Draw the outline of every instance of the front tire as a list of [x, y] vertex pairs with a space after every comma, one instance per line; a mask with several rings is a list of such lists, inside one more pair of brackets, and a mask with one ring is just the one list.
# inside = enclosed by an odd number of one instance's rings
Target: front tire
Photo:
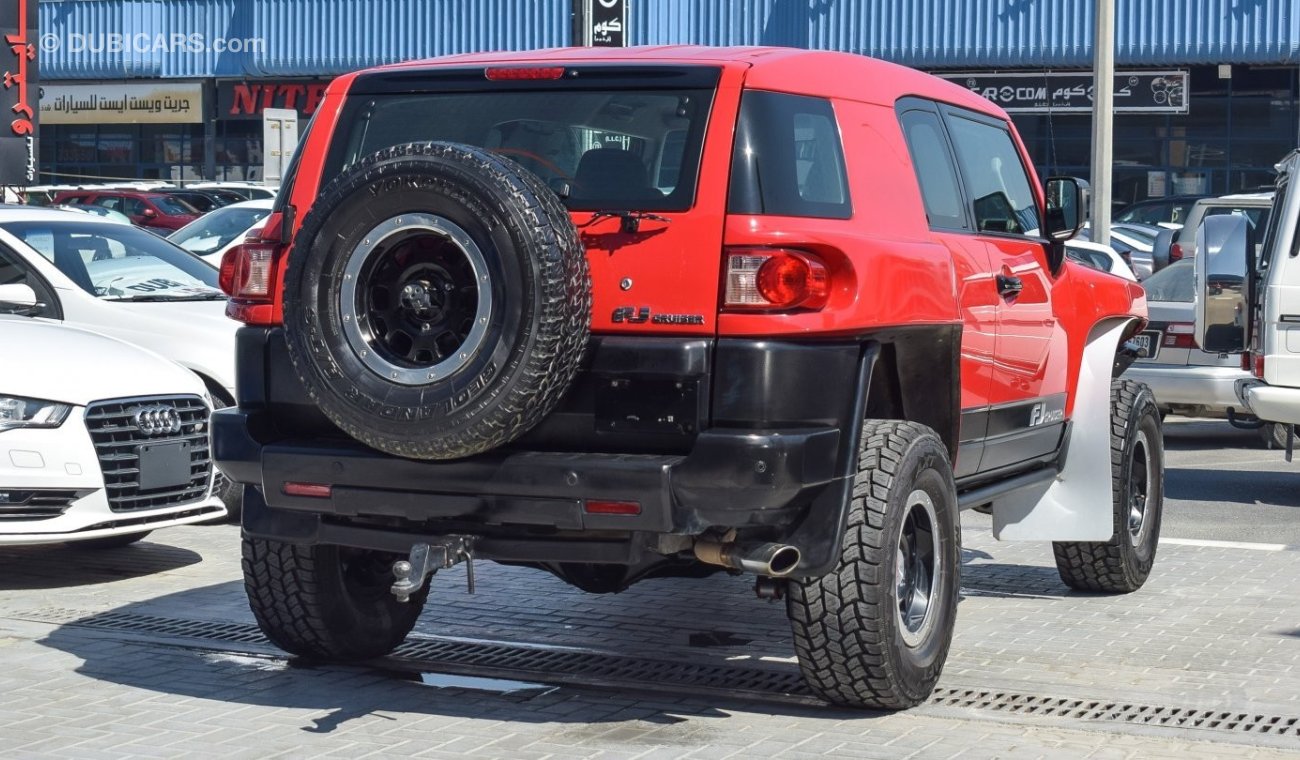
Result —
[[275, 645], [293, 654], [322, 661], [347, 661], [368, 659], [388, 654], [407, 637], [422, 610], [428, 594], [427, 584], [406, 603], [400, 602], [388, 591], [394, 579], [389, 568], [400, 556], [330, 545], [300, 546], [275, 541], [245, 538], [243, 542], [243, 568], [247, 597], [260, 628]]
[[1157, 549], [1163, 505], [1163, 480], [1164, 472], [1162, 430], [1153, 392], [1145, 384], [1130, 380], [1114, 380], [1112, 384], [1111, 435], [1113, 534], [1108, 542], [1055, 542], [1053, 546], [1058, 573], [1064, 583], [1074, 590], [1109, 593], [1130, 593], [1140, 588], [1149, 576]]
[[822, 698], [842, 706], [895, 710], [913, 707], [928, 698], [938, 680], [952, 640], [958, 601], [960, 557], [957, 498], [947, 449], [931, 429], [911, 422], [876, 420], [865, 422], [853, 492], [837, 567], [826, 576], [790, 582], [787, 607], [801, 669], [810, 687]]

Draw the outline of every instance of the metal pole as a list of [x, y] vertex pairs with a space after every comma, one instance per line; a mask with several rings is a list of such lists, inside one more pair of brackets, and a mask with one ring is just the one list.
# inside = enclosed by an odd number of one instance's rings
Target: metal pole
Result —
[[1114, 23], [1114, 0], [1095, 0], [1096, 6], [1094, 32], [1094, 73], [1091, 174], [1092, 197], [1091, 240], [1104, 245], [1110, 242], [1109, 230], [1111, 217], [1113, 150]]

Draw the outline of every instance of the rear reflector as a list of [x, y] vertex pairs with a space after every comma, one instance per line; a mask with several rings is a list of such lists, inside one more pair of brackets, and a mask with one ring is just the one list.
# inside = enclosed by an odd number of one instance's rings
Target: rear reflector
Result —
[[329, 498], [332, 494], [332, 486], [328, 484], [297, 482], [285, 482], [282, 486], [282, 492], [284, 495], [293, 496], [319, 498]]
[[589, 500], [584, 502], [584, 511], [589, 514], [634, 515], [640, 515], [641, 507], [638, 502]]
[[1198, 349], [1199, 346], [1195, 339], [1195, 326], [1191, 323], [1169, 323], [1165, 328], [1165, 335], [1163, 341], [1165, 347], [1192, 349]]
[[750, 247], [732, 247], [727, 249], [727, 267], [724, 306], [733, 308], [766, 309], [820, 308], [825, 305], [830, 292], [829, 277], [825, 265], [812, 254], [789, 249]]
[[563, 77], [566, 70], [562, 67], [490, 67], [485, 69], [485, 78], [491, 81], [544, 80], [557, 80]]
[[1181, 260], [1185, 256], [1181, 245], [1177, 243], [1173, 243], [1170, 247], [1169, 252], [1169, 256], [1170, 262]]

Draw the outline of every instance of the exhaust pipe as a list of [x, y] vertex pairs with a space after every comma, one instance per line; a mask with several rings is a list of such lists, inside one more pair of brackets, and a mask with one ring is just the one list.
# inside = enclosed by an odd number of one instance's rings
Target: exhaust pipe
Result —
[[723, 543], [711, 541], [697, 541], [693, 546], [695, 556], [703, 562], [770, 577], [784, 577], [792, 573], [797, 567], [801, 558], [801, 551], [796, 547], [786, 544], [772, 543], [750, 544]]

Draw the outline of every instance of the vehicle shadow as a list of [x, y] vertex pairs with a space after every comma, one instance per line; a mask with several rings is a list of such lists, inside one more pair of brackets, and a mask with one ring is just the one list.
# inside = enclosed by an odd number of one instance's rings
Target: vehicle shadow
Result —
[[73, 543], [50, 546], [21, 546], [0, 548], [0, 590], [36, 590], [86, 586], [152, 575], [177, 569], [198, 563], [203, 558], [195, 551], [165, 544], [143, 541], [129, 546], [115, 549], [88, 549]]
[[1270, 506], [1291, 507], [1300, 507], [1300, 489], [1296, 489], [1296, 474], [1292, 472], [1276, 472], [1252, 470], [1179, 468], [1166, 468], [1165, 496], [1169, 499], [1209, 502], [1221, 502], [1248, 505], [1266, 504]]
[[1163, 424], [1164, 441], [1166, 449], [1176, 451], [1197, 451], [1231, 449], [1253, 449], [1265, 452], [1258, 430], [1236, 428], [1225, 420], [1175, 418], [1171, 416]]

